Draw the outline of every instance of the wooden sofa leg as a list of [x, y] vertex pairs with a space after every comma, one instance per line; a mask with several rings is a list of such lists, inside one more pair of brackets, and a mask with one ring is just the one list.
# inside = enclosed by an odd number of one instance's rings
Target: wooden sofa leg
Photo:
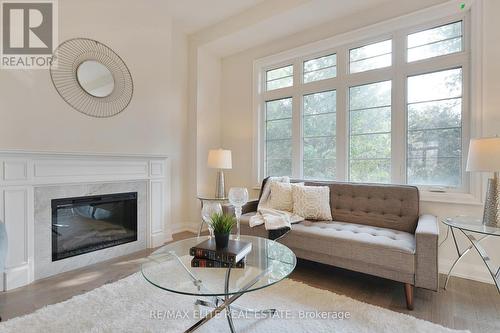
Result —
[[409, 310], [413, 310], [414, 306], [414, 289], [413, 285], [409, 284], [410, 283], [405, 283], [404, 287], [405, 291], [406, 301], [407, 309]]

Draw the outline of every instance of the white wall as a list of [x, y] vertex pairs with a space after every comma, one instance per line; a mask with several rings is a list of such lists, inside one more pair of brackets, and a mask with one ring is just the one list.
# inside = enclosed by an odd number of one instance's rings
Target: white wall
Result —
[[215, 193], [215, 184], [216, 170], [207, 168], [207, 162], [208, 150], [221, 147], [221, 113], [220, 102], [221, 92], [220, 88], [221, 72], [221, 59], [202, 47], [198, 49], [197, 66], [198, 70], [197, 75], [197, 105], [196, 103], [197, 125], [197, 194], [212, 195]]
[[483, 37], [484, 49], [483, 58], [484, 65], [483, 76], [483, 115], [484, 113], [483, 130], [485, 135], [500, 135], [500, 88], [500, 45], [499, 41], [500, 23], [498, 19], [498, 13], [500, 13], [500, 1], [488, 0], [484, 2]]
[[177, 231], [187, 230], [197, 232], [200, 221], [200, 203], [197, 199], [198, 195], [208, 196], [215, 193], [215, 179], [216, 171], [207, 167], [208, 150], [221, 147], [221, 108], [220, 104], [221, 96], [220, 86], [221, 72], [221, 59], [202, 46], [195, 40], [189, 38], [186, 59], [188, 63], [188, 75], [189, 80], [188, 89], [187, 117], [188, 121], [185, 145], [187, 150], [186, 157], [186, 162], [183, 166], [183, 175], [186, 179], [186, 193], [184, 205], [185, 216], [177, 227]]
[[43, 151], [166, 154], [172, 159], [172, 201], [173, 221], [181, 221], [184, 217], [179, 215], [185, 207], [184, 192], [188, 179], [182, 175], [186, 163], [187, 109], [187, 41], [184, 35], [176, 30], [163, 2], [159, 0], [139, 1], [121, 1], [120, 6], [114, 2], [94, 0], [59, 0], [59, 42], [76, 37], [89, 37], [106, 44], [121, 56], [131, 71], [134, 82], [134, 96], [128, 108], [115, 117], [104, 119], [93, 118], [79, 113], [63, 101], [53, 87], [48, 70], [0, 70], [0, 149], [43, 150]]
[[172, 224], [173, 231], [183, 228], [185, 224], [192, 220], [196, 212], [193, 212], [189, 204], [189, 200], [192, 196], [189, 189], [194, 186], [195, 180], [190, 176], [189, 161], [189, 141], [188, 94], [188, 38], [182, 31], [178, 30], [174, 22], [172, 37], [172, 54], [170, 63], [172, 70], [172, 74], [169, 78], [170, 86], [167, 92], [162, 92], [170, 99], [170, 107], [162, 111], [169, 114], [169, 119], [165, 125], [165, 131], [167, 135], [168, 147], [166, 153], [172, 160], [172, 169], [171, 174], [172, 184], [170, 197], [172, 209]]
[[[221, 102], [222, 112], [222, 144], [233, 151], [234, 159], [232, 172], [228, 174], [227, 178], [229, 186], [234, 185], [253, 187], [252, 160], [253, 139], [252, 80], [253, 64], [254, 60], [344, 32], [353, 30], [377, 22], [401, 15], [404, 6], [398, 8], [392, 7], [380, 11], [375, 10], [332, 22], [307, 31], [249, 49], [234, 55], [224, 58], [222, 62]], [[498, 42], [498, 33], [500, 26], [496, 13], [500, 12], [500, 2], [493, 0], [485, 0], [483, 21], [484, 25], [484, 39], [483, 58], [484, 72], [483, 83], [484, 89], [483, 108], [483, 121], [484, 135], [500, 134], [500, 93], [500, 79], [498, 75], [500, 68], [498, 61], [500, 57], [500, 46]], [[460, 214], [481, 216], [482, 207], [475, 205], [464, 205], [429, 202], [422, 202], [421, 209], [423, 213], [431, 213], [440, 217], [451, 216]], [[478, 256], [474, 254], [464, 260], [456, 270], [457, 275], [486, 281], [490, 281], [490, 277]], [[440, 269], [445, 272], [456, 254], [449, 239], [440, 250]], [[492, 242], [485, 243], [492, 253], [500, 253], [500, 244]], [[257, 195], [257, 191], [253, 190], [253, 196]], [[447, 229], [442, 228], [443, 235]]]

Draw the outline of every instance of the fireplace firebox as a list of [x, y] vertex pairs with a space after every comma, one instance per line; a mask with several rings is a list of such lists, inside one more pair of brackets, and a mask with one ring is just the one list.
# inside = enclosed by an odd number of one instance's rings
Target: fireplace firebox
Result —
[[51, 200], [52, 212], [52, 262], [74, 256], [135, 241], [137, 240], [137, 192], [56, 199]]

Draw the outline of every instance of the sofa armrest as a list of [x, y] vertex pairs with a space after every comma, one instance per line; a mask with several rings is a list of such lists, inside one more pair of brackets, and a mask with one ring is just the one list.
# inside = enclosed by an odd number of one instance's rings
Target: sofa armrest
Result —
[[[251, 212], [256, 212], [257, 210], [259, 200], [255, 199], [248, 202], [242, 207], [242, 214], [245, 214]], [[234, 208], [232, 205], [228, 204], [227, 205], [223, 205], [223, 212], [226, 214], [234, 214]]]
[[436, 217], [431, 215], [420, 215], [415, 233], [416, 243], [416, 263], [415, 286], [437, 291], [439, 284], [438, 261], [438, 248], [439, 226]]
[[255, 199], [246, 203], [242, 208], [242, 214], [245, 214], [251, 212], [256, 212], [258, 207], [259, 199]]

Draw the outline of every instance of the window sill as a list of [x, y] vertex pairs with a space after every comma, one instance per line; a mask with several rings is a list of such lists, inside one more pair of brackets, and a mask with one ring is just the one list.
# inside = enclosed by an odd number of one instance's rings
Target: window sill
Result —
[[472, 205], [475, 206], [482, 206], [483, 204], [480, 199], [473, 195], [469, 193], [437, 192], [424, 191], [420, 191], [420, 201], [423, 202], [446, 203], [451, 204]]

